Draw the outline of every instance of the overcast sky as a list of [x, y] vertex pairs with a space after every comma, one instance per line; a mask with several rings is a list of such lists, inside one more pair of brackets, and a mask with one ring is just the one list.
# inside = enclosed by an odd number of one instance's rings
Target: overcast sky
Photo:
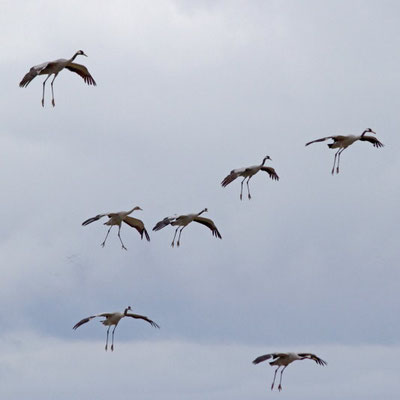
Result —
[[[0, 178], [2, 198], [0, 245], [2, 263], [0, 327], [0, 397], [8, 400], [33, 399], [203, 399], [217, 400], [256, 399], [397, 399], [400, 391], [399, 288], [399, 126], [400, 4], [395, 1], [89, 1], [2, 1], [0, 5], [1, 88]], [[59, 58], [69, 58], [80, 48], [89, 56], [75, 59], [87, 67], [98, 85], [88, 87], [78, 75], [62, 71], [54, 83], [56, 107], [51, 106], [50, 84], [46, 90], [45, 107], [41, 108], [42, 77], [37, 77], [24, 90], [17, 86], [31, 66]], [[132, 214], [144, 221], [152, 242], [142, 241], [136, 231], [125, 224], [120, 231], [128, 251], [122, 251], [114, 226], [103, 249], [100, 245], [107, 231], [103, 220], [82, 228], [81, 221], [100, 213], [128, 210], [137, 205], [143, 209]], [[130, 304], [137, 313], [147, 315], [161, 326], [160, 331], [139, 320], [122, 320], [115, 333], [115, 352], [104, 352], [106, 329], [95, 320], [73, 332], [72, 326], [84, 316], [123, 309]], [[297, 362], [285, 370], [282, 393], [269, 391], [274, 369], [266, 363], [255, 366], [250, 362], [261, 354], [279, 351], [313, 352], [329, 363], [325, 369], [310, 361]], [[204, 225], [192, 224], [183, 231], [180, 248], [170, 248], [174, 228], [151, 232], [155, 223], [168, 215], [198, 212], [206, 206], [223, 239], [215, 239]], [[330, 175], [334, 154], [323, 142], [304, 147], [309, 140], [337, 134], [359, 134], [370, 126], [385, 147], [377, 149], [367, 142], [357, 142], [342, 154], [340, 175]], [[261, 172], [251, 180], [252, 199], [239, 200], [240, 180], [223, 189], [219, 183], [232, 169], [260, 163], [267, 154], [281, 179], [277, 183]]]

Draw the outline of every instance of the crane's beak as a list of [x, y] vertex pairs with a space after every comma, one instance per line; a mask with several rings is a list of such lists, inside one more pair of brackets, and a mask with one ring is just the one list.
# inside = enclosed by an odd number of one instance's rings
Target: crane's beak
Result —
[[87, 56], [85, 57], [89, 57], [83, 52], [82, 51], [82, 55]]

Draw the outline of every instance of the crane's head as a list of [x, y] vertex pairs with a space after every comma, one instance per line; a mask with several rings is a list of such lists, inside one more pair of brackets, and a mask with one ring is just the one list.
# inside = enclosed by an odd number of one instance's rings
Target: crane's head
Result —
[[208, 209], [206, 208], [204, 208], [202, 212], [208, 212]]
[[77, 55], [82, 55], [87, 57], [87, 56], [84, 52], [83, 50], [78, 50], [76, 54]]
[[364, 135], [366, 133], [372, 133], [376, 134], [377, 133], [370, 128], [368, 128], [365, 130], [364, 131], [362, 135]]
[[135, 206], [133, 209], [133, 211], [138, 210], [142, 210], [139, 206]]
[[267, 160], [271, 160], [272, 162], [272, 160], [268, 155], [266, 156], [265, 156], [263, 160], [262, 164], [263, 166], [266, 161]]

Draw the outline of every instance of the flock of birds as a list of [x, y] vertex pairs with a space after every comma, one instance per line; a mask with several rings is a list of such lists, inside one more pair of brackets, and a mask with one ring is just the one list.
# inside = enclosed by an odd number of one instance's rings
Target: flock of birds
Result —
[[[43, 83], [43, 88], [41, 104], [44, 108], [45, 85], [50, 76], [55, 75], [51, 81], [52, 101], [53, 108], [55, 104], [53, 83], [61, 70], [67, 69], [80, 75], [88, 85], [97, 85], [86, 67], [73, 62], [78, 55], [87, 56], [81, 49], [69, 59], [60, 59], [33, 66], [20, 82], [20, 87], [27, 87], [34, 78], [39, 75], [48, 75]], [[86, 226], [106, 216], [110, 219], [103, 224], [109, 226], [105, 239], [100, 245], [104, 247], [112, 226], [118, 226], [118, 236], [123, 249], [127, 250], [122, 240], [120, 233], [122, 222], [136, 229], [142, 238], [145, 237], [150, 242], [150, 237], [142, 221], [129, 215], [142, 208], [136, 206], [130, 210], [113, 213], [106, 213], [97, 215], [84, 221], [81, 225]], [[177, 233], [178, 237], [176, 244], [179, 248], [182, 230], [192, 222], [197, 222], [209, 228], [215, 237], [221, 239], [221, 234], [212, 220], [201, 216], [201, 215], [209, 210], [205, 208], [198, 213], [166, 217], [154, 225], [153, 231], [158, 231], [169, 225], [176, 227], [171, 247], [174, 247]], [[366, 134], [370, 133], [377, 134], [372, 129], [368, 128], [359, 135], [341, 135], [325, 137], [308, 142], [305, 146], [331, 139], [332, 143], [328, 144], [328, 148], [338, 149], [334, 156], [334, 161], [331, 173], [339, 173], [340, 157], [344, 150], [357, 141], [366, 141], [378, 148], [384, 145], [374, 137]], [[295, 361], [309, 359], [322, 366], [327, 365], [325, 361], [311, 353], [290, 353], [272, 353], [263, 355], [256, 358], [252, 363], [257, 364], [272, 358], [270, 366], [278, 366], [275, 370], [271, 390], [274, 388], [277, 372], [281, 368], [278, 390], [282, 391], [282, 375], [287, 366]], [[131, 307], [129, 306], [122, 312], [102, 313], [84, 318], [73, 326], [74, 330], [85, 324], [96, 317], [103, 317], [102, 324], [108, 326], [106, 339], [105, 350], [108, 349], [110, 327], [114, 326], [112, 331], [111, 350], [114, 351], [114, 332], [121, 319], [128, 317], [145, 320], [154, 328], [159, 328], [159, 325], [147, 317], [142, 315], [131, 313]], [[260, 171], [266, 172], [272, 180], [279, 180], [279, 176], [272, 167], [264, 166], [265, 162], [272, 159], [266, 155], [261, 164], [232, 170], [220, 183], [224, 188], [238, 178], [243, 178], [241, 182], [240, 201], [243, 196], [243, 184], [246, 180], [248, 199], [251, 199], [249, 184], [250, 179]]]

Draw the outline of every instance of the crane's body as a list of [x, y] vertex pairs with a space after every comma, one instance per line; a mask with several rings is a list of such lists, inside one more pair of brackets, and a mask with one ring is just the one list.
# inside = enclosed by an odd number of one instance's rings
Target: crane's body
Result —
[[251, 178], [261, 170], [267, 172], [272, 180], [279, 180], [279, 177], [275, 171], [272, 167], [264, 167], [266, 160], [271, 160], [270, 156], [266, 156], [263, 160], [261, 164], [232, 170], [229, 175], [227, 175], [221, 183], [222, 186], [225, 187], [233, 181], [240, 176], [244, 178], [241, 182], [241, 187], [240, 198], [242, 201], [243, 183], [247, 179], [248, 200], [252, 198], [251, 197], [249, 187], [249, 182]]
[[326, 137], [314, 140], [306, 143], [306, 147], [307, 146], [313, 143], [321, 142], [329, 139], [333, 139], [333, 143], [329, 143], [327, 147], [334, 149], [338, 149], [334, 157], [334, 161], [331, 173], [334, 174], [336, 165], [336, 173], [339, 173], [339, 169], [340, 159], [341, 153], [348, 147], [357, 141], [367, 141], [374, 145], [373, 146], [378, 148], [384, 146], [379, 140], [372, 136], [364, 135], [367, 133], [372, 133], [377, 134], [371, 128], [367, 128], [362, 134], [357, 136], [353, 135], [339, 135]]
[[19, 85], [21, 87], [27, 87], [34, 78], [39, 75], [48, 75], [43, 83], [42, 104], [43, 108], [44, 106], [45, 83], [51, 75], [55, 75], [51, 82], [52, 98], [52, 102], [53, 108], [55, 105], [53, 85], [55, 79], [59, 73], [61, 71], [65, 68], [80, 75], [88, 85], [92, 85], [96, 86], [96, 83], [85, 66], [73, 62], [75, 58], [79, 55], [87, 56], [81, 49], [75, 53], [71, 59], [58, 59], [53, 61], [47, 62], [31, 67], [29, 72], [24, 76]]
[[277, 373], [279, 368], [283, 367], [280, 374], [280, 379], [278, 389], [280, 392], [282, 389], [281, 383], [282, 381], [282, 376], [283, 372], [288, 365], [297, 360], [312, 359], [318, 364], [322, 366], [327, 365], [326, 362], [315, 355], [311, 353], [299, 353], [289, 352], [287, 353], [273, 353], [267, 354], [260, 356], [253, 360], [253, 364], [258, 364], [269, 359], [274, 359], [269, 364], [272, 366], [277, 366], [274, 375], [273, 381], [271, 386], [271, 390], [273, 390]]
[[112, 332], [112, 338], [111, 351], [115, 350], [114, 349], [114, 333], [117, 326], [121, 319], [125, 317], [131, 317], [137, 319], [142, 319], [151, 324], [154, 328], [159, 328], [159, 325], [154, 322], [147, 317], [138, 314], [128, 313], [132, 307], [128, 306], [123, 313], [119, 312], [108, 313], [104, 313], [91, 316], [83, 319], [74, 325], [73, 329], [75, 330], [82, 325], [88, 322], [92, 319], [98, 317], [104, 317], [104, 320], [100, 321], [103, 325], [108, 326], [106, 341], [105, 350], [107, 351], [108, 347], [109, 331], [114, 324], [114, 328]]
[[158, 222], [153, 229], [153, 231], [157, 231], [163, 228], [168, 225], [177, 226], [171, 246], [174, 247], [176, 235], [181, 226], [177, 242], [177, 246], [180, 247], [180, 239], [182, 231], [187, 225], [194, 221], [204, 225], [209, 228], [212, 232], [213, 236], [221, 239], [222, 238], [219, 232], [214, 223], [211, 219], [200, 217], [201, 214], [208, 211], [207, 207], [198, 213], [189, 214], [169, 217], [164, 218], [163, 220]]
[[128, 211], [123, 211], [115, 213], [110, 213], [100, 214], [94, 217], [88, 219], [81, 224], [85, 226], [100, 219], [106, 215], [110, 219], [103, 224], [110, 226], [107, 232], [106, 236], [104, 240], [101, 244], [102, 247], [104, 247], [110, 231], [113, 226], [118, 226], [118, 236], [120, 240], [123, 249], [127, 250], [121, 238], [120, 233], [122, 222], [124, 222], [138, 231], [141, 236], [141, 239], [143, 239], [143, 234], [149, 242], [150, 238], [147, 231], [144, 226], [143, 222], [141, 220], [134, 218], [128, 216], [135, 210], [142, 210], [140, 207], [136, 206]]

